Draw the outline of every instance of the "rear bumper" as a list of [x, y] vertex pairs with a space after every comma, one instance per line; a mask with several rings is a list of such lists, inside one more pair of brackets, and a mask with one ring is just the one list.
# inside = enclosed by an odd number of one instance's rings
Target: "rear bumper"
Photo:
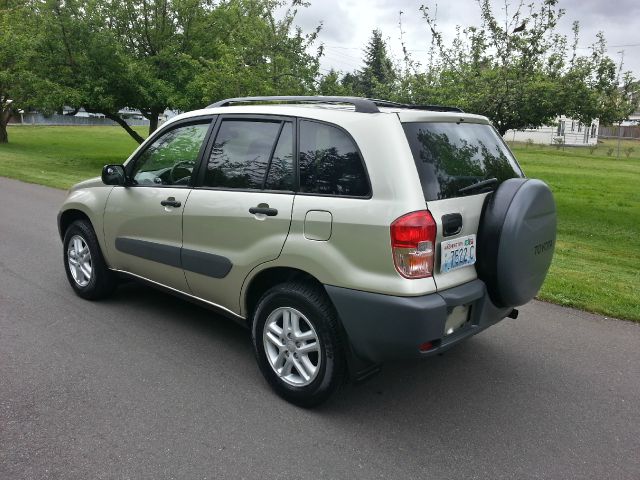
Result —
[[[360, 291], [325, 285], [326, 291], [333, 302], [341, 319], [353, 352], [360, 360], [370, 364], [379, 364], [385, 360], [401, 358], [418, 358], [433, 355], [441, 352], [496, 323], [511, 313], [511, 308], [498, 308], [489, 300], [484, 282], [475, 280], [465, 284], [437, 293], [416, 297], [401, 297]], [[455, 306], [470, 306], [469, 320], [460, 328], [450, 335], [445, 335], [445, 325], [449, 314]], [[434, 347], [425, 352], [421, 352], [418, 347], [425, 342], [431, 342]]]

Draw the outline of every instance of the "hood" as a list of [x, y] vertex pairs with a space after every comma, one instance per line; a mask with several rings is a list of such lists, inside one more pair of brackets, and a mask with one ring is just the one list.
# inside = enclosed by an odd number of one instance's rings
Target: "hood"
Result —
[[104, 186], [101, 177], [95, 177], [85, 180], [74, 185], [69, 189], [69, 193], [80, 189], [93, 187]]

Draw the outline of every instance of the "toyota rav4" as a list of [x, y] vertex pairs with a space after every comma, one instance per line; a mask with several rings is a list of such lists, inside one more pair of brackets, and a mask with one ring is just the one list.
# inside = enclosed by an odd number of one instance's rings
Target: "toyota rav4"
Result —
[[294, 403], [308, 407], [323, 402], [344, 380], [361, 380], [377, 371], [386, 359], [436, 355], [508, 316], [518, 316], [515, 308], [531, 300], [541, 287], [552, 259], [556, 230], [555, 204], [550, 189], [540, 180], [527, 179], [509, 149], [487, 118], [449, 107], [408, 105], [353, 97], [248, 97], [227, 100], [172, 118], [146, 140], [122, 165], [106, 165], [101, 176], [73, 186], [58, 215], [66, 273], [72, 288], [84, 299], [98, 299], [112, 293], [120, 276], [132, 277], [198, 302], [240, 322], [250, 330], [259, 369], [277, 394]]

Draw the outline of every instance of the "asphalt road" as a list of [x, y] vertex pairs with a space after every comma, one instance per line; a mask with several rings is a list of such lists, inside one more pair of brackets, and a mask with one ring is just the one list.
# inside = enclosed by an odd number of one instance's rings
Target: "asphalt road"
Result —
[[272, 393], [254, 363], [247, 331], [194, 305], [137, 284], [124, 284], [110, 300], [91, 303], [74, 296], [65, 278], [55, 216], [65, 192], [0, 178], [0, 475], [0, 479], [203, 478], [305, 478], [562, 479], [583, 478], [640, 479], [640, 325], [601, 317], [539, 302], [522, 307], [518, 320], [507, 320], [438, 358], [386, 366], [382, 373], [363, 385], [344, 387], [330, 403], [311, 411], [290, 406]]

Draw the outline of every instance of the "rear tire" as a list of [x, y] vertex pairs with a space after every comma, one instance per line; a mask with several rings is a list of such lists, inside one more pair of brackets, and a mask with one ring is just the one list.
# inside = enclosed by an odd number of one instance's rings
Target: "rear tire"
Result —
[[259, 301], [253, 318], [252, 335], [254, 349], [260, 370], [273, 389], [285, 400], [302, 407], [312, 407], [324, 402], [344, 381], [346, 370], [346, 364], [340, 327], [335, 309], [321, 288], [312, 284], [304, 283], [285, 283], [276, 286], [267, 291]]
[[117, 284], [115, 276], [108, 268], [100, 249], [96, 235], [90, 223], [85, 220], [77, 220], [70, 225], [64, 235], [63, 246], [65, 271], [70, 284], [78, 296], [90, 300], [95, 300], [107, 297], [113, 292]]

